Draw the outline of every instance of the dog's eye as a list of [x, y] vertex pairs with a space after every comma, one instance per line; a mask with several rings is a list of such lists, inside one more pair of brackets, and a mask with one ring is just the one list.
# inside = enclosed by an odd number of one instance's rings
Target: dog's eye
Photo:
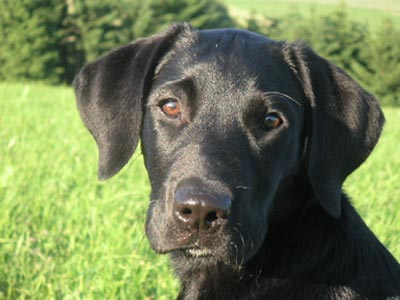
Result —
[[278, 126], [282, 124], [282, 119], [278, 116], [276, 114], [268, 113], [264, 115], [261, 126], [263, 130], [268, 130], [277, 128]]
[[173, 99], [169, 99], [165, 101], [160, 106], [162, 110], [167, 116], [172, 118], [176, 118], [180, 115], [181, 111], [180, 104], [177, 100]]

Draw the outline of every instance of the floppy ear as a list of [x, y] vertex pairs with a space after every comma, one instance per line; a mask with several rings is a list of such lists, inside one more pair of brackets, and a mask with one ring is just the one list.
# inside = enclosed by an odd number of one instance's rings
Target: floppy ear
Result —
[[316, 197], [323, 208], [334, 218], [339, 218], [341, 213], [341, 205], [342, 185], [346, 178], [351, 173], [364, 162], [378, 141], [384, 122], [384, 117], [377, 100], [341, 69], [316, 54], [310, 49], [299, 43], [286, 44], [283, 51], [286, 60], [299, 79], [308, 102], [307, 117], [308, 126], [307, 157], [307, 174]]
[[114, 50], [84, 67], [74, 79], [74, 84], [79, 112], [84, 123], [95, 139], [99, 150], [99, 168], [98, 173], [99, 179], [104, 180], [113, 176], [129, 161], [137, 146], [141, 130], [144, 102], [150, 89], [154, 71], [161, 57], [170, 49], [177, 37], [188, 25], [173, 25], [169, 30], [161, 34], [138, 40]]

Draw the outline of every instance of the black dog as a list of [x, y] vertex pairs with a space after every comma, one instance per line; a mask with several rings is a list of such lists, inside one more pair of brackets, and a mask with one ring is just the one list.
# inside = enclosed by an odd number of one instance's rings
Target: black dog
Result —
[[251, 32], [230, 29], [198, 31], [184, 24], [173, 26], [165, 33], [136, 41], [111, 52], [83, 68], [74, 82], [81, 116], [99, 146], [99, 178], [106, 179], [117, 173], [130, 159], [141, 136], [142, 148], [152, 188], [146, 231], [151, 244], [156, 252], [169, 253], [181, 282], [180, 299], [400, 299], [400, 266], [363, 222], [342, 190], [343, 182], [368, 156], [378, 140], [384, 121], [383, 115], [375, 98], [364, 90], [342, 70], [319, 56], [300, 43], [277, 42]]

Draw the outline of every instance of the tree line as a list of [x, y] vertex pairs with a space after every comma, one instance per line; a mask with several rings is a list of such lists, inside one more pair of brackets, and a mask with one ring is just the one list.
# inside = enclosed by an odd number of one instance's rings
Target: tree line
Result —
[[390, 20], [385, 21], [379, 28], [372, 30], [364, 24], [351, 18], [348, 8], [343, 5], [337, 7], [328, 13], [305, 16], [295, 10], [279, 18], [257, 15], [253, 17], [238, 19], [231, 15], [223, 3], [215, 0], [34, 0], [1, 0], [0, 8], [0, 81], [38, 81], [54, 84], [70, 84], [74, 76], [82, 65], [119, 45], [125, 44], [139, 37], [147, 36], [163, 30], [172, 22], [188, 21], [195, 27], [202, 29], [221, 27], [240, 27], [261, 33], [275, 39], [288, 40], [304, 40], [321, 55], [331, 60], [346, 70], [366, 88], [380, 98], [383, 105], [400, 105], [400, 29]]

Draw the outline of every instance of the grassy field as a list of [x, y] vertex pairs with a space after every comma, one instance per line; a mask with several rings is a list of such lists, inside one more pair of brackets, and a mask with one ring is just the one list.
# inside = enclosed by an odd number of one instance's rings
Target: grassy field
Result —
[[[178, 286], [168, 265], [168, 257], [153, 254], [144, 235], [144, 223], [149, 189], [141, 158], [138, 153], [121, 174], [105, 183], [97, 183], [96, 148], [94, 142], [82, 125], [75, 107], [74, 97], [71, 89], [36, 85], [0, 84], [0, 299], [17, 300], [79, 299], [92, 300], [155, 299], [160, 300], [174, 299]], [[388, 119], [382, 139], [370, 159], [346, 182], [346, 188], [366, 221], [387, 247], [400, 259], [400, 125], [400, 109], [386, 108], [385, 112]]]
[[224, 1], [229, 8], [232, 14], [239, 17], [248, 17], [254, 13], [261, 14], [271, 17], [279, 17], [293, 11], [298, 11], [303, 15], [310, 16], [321, 13], [325, 14], [330, 12], [342, 3], [345, 4], [351, 17], [367, 26], [374, 28], [381, 25], [385, 19], [390, 19], [400, 27], [400, 2], [397, 0], [384, 0], [380, 1], [368, 0], [349, 0], [345, 1], [337, 0], [249, 0], [245, 1], [241, 0], [231, 0], [229, 1]]

